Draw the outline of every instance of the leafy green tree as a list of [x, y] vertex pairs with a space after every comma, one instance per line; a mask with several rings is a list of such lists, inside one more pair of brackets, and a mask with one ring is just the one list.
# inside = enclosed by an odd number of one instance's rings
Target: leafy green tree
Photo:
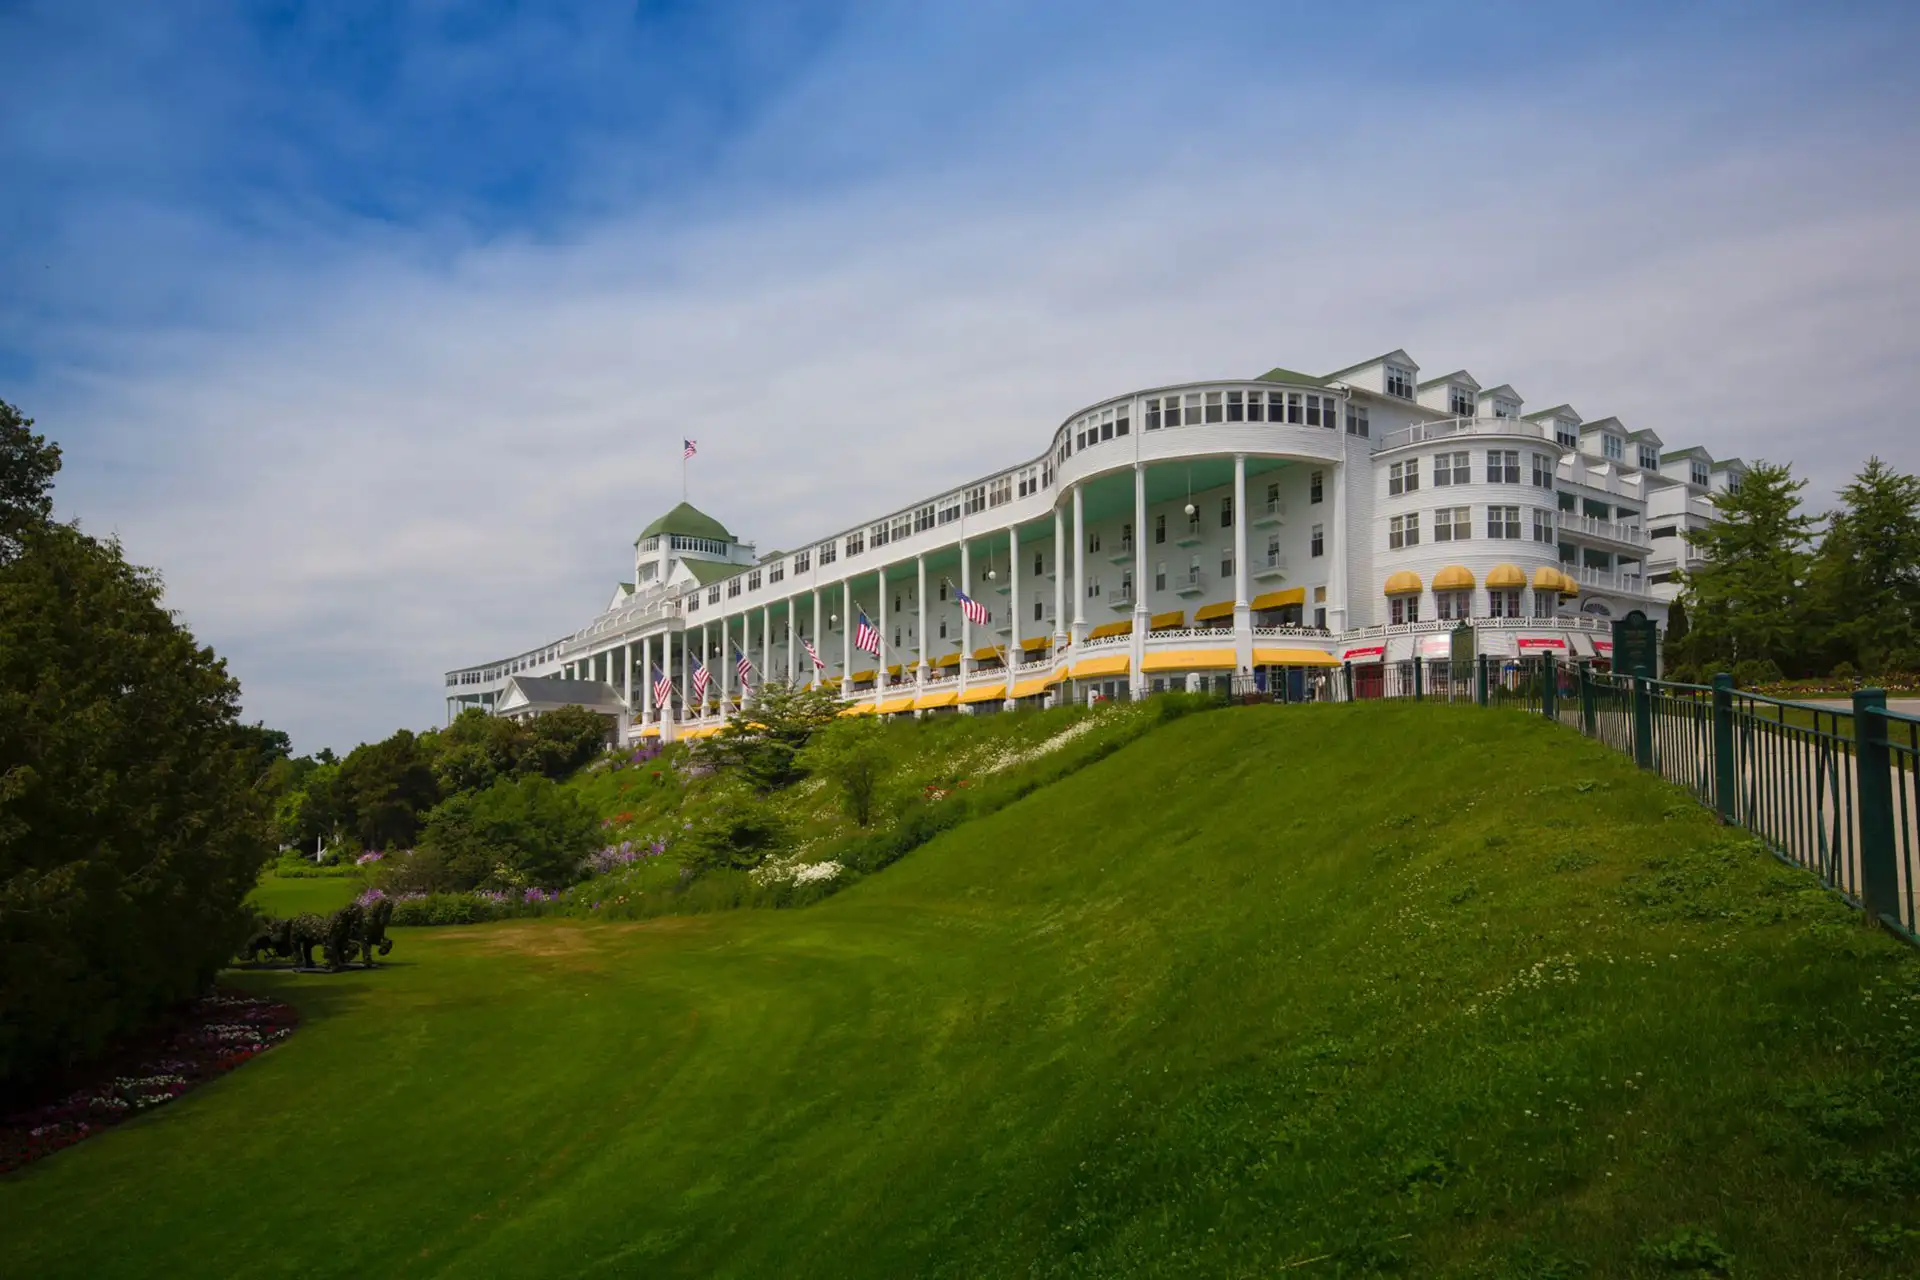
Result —
[[815, 733], [836, 720], [842, 705], [834, 691], [769, 683], [758, 691], [746, 714], [730, 721], [718, 734], [695, 744], [695, 758], [704, 763], [736, 770], [757, 793], [764, 795], [793, 784], [806, 775], [799, 756]]
[[51, 475], [50, 447], [19, 445], [17, 415], [7, 411], [4, 480], [11, 552], [0, 557], [0, 1082], [19, 1081], [83, 1057], [205, 987], [240, 941], [249, 922], [243, 903], [272, 847], [266, 800], [254, 786], [259, 755], [243, 746], [237, 718], [238, 687], [216, 655], [197, 644], [162, 604], [159, 578], [126, 562], [117, 546], [45, 520], [44, 477]]
[[521, 723], [491, 715], [478, 708], [469, 708], [438, 734], [433, 769], [443, 794], [486, 789], [498, 778], [515, 775], [527, 754], [532, 735]]
[[859, 827], [867, 827], [872, 820], [876, 799], [890, 761], [885, 742], [885, 727], [872, 717], [844, 718], [816, 733], [800, 758], [808, 773], [826, 778], [839, 789], [844, 809]]
[[338, 764], [316, 764], [304, 773], [295, 787], [280, 796], [276, 804], [275, 819], [280, 842], [310, 854], [318, 843], [338, 838], [344, 823], [334, 794], [340, 769]]
[[561, 787], [549, 778], [537, 776], [498, 780], [483, 791], [452, 795], [430, 814], [413, 857], [397, 860], [393, 869], [396, 886], [434, 891], [525, 885], [556, 888], [578, 879], [581, 862], [598, 845], [599, 820], [576, 793]]
[[53, 478], [62, 465], [59, 447], [29, 429], [35, 424], [8, 402], [0, 399], [0, 561], [18, 553], [21, 536], [29, 529], [46, 523], [51, 518]]
[[1805, 482], [1792, 479], [1789, 466], [1759, 462], [1750, 469], [1737, 492], [1714, 495], [1719, 521], [1692, 536], [1708, 558], [1705, 567], [1685, 576], [1682, 598], [1689, 622], [1682, 655], [1684, 663], [1704, 672], [1746, 660], [1770, 660], [1786, 670], [1803, 665], [1810, 638], [1803, 606], [1809, 564], [1808, 545], [1814, 520], [1801, 514], [1799, 493]]
[[1892, 666], [1906, 667], [1920, 651], [1920, 478], [1896, 472], [1874, 456], [1841, 492], [1842, 505], [1831, 518], [1813, 565], [1811, 606], [1825, 633], [1826, 665], [1844, 661], [1867, 673], [1880, 673]]
[[566, 706], [534, 717], [527, 724], [517, 768], [520, 773], [541, 774], [558, 782], [592, 760], [607, 748], [611, 732], [609, 724], [602, 716], [583, 707]]
[[383, 741], [356, 747], [340, 765], [332, 796], [341, 822], [367, 849], [397, 849], [413, 845], [425, 815], [441, 798], [428, 755], [413, 732], [402, 729]]

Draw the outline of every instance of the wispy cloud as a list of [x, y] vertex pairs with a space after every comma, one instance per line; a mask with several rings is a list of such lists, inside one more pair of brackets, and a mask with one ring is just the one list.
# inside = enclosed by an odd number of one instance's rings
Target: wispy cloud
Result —
[[[1506, 83], [1377, 83], [1328, 103], [1339, 68], [1222, 78], [1219, 42], [1154, 25], [1136, 45], [1109, 34], [1097, 59], [1040, 70], [1024, 56], [995, 84], [979, 35], [916, 70], [879, 62], [879, 50], [933, 41], [906, 9], [836, 32], [747, 109], [681, 186], [579, 177], [577, 202], [517, 229], [462, 217], [367, 220], [278, 202], [247, 227], [136, 193], [89, 204], [94, 236], [120, 225], [169, 258], [139, 268], [110, 252], [142, 308], [47, 308], [23, 402], [70, 445], [62, 505], [165, 571], [172, 601], [243, 677], [249, 713], [292, 728], [302, 748], [344, 744], [439, 717], [438, 672], [550, 640], [588, 620], [630, 565], [633, 533], [678, 496], [678, 439], [700, 437], [694, 499], [762, 546], [789, 547], [1027, 455], [1079, 404], [1138, 385], [1288, 366], [1325, 369], [1402, 344], [1424, 362], [1516, 384], [1536, 407], [1562, 400], [1725, 453], [1791, 459], [1826, 493], [1869, 451], [1920, 468], [1920, 449], [1886, 419], [1913, 362], [1920, 266], [1905, 237], [1920, 206], [1913, 130], [1861, 100], [1779, 111], [1804, 88], [1771, 48], [1684, 82], [1645, 83], [1605, 57]], [[1859, 59], [1858, 41], [1803, 50], [1806, 59]], [[1174, 89], [1209, 87], [1206, 106], [1183, 109]], [[892, 95], [912, 119], [871, 121]], [[1156, 88], [1106, 101], [1103, 85]]]

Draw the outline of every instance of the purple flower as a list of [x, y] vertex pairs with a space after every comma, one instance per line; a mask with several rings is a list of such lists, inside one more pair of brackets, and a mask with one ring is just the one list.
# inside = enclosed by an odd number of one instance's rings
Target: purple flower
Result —
[[355, 900], [357, 904], [363, 907], [369, 907], [386, 897], [382, 890], [376, 887], [368, 889], [359, 895]]
[[378, 851], [368, 851], [356, 858], [356, 865], [366, 866], [381, 861], [385, 855]]

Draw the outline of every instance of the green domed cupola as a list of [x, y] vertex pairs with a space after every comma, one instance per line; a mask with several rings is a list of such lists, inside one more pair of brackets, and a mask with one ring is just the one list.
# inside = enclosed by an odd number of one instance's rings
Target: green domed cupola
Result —
[[643, 528], [636, 541], [664, 534], [703, 539], [732, 544], [735, 538], [721, 523], [684, 501]]

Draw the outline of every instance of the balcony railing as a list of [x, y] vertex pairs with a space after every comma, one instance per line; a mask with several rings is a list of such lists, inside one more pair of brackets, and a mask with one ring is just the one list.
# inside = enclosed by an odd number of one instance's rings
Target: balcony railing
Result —
[[1182, 597], [1202, 594], [1206, 589], [1206, 576], [1203, 570], [1195, 568], [1183, 573], [1169, 575], [1173, 591]]
[[1641, 526], [1620, 523], [1580, 514], [1562, 513], [1557, 521], [1560, 532], [1644, 548], [1650, 545], [1650, 537]]
[[1381, 437], [1380, 452], [1414, 444], [1471, 435], [1519, 436], [1541, 440], [1551, 440], [1555, 437], [1551, 429], [1543, 425], [1510, 418], [1457, 418], [1415, 425]]
[[1578, 582], [1584, 587], [1590, 587], [1622, 594], [1648, 595], [1645, 575], [1641, 573], [1625, 573], [1584, 567], [1580, 567], [1575, 575]]
[[1253, 576], [1264, 579], [1283, 576], [1288, 568], [1288, 558], [1284, 553], [1270, 552], [1262, 555], [1252, 557], [1252, 568]]

